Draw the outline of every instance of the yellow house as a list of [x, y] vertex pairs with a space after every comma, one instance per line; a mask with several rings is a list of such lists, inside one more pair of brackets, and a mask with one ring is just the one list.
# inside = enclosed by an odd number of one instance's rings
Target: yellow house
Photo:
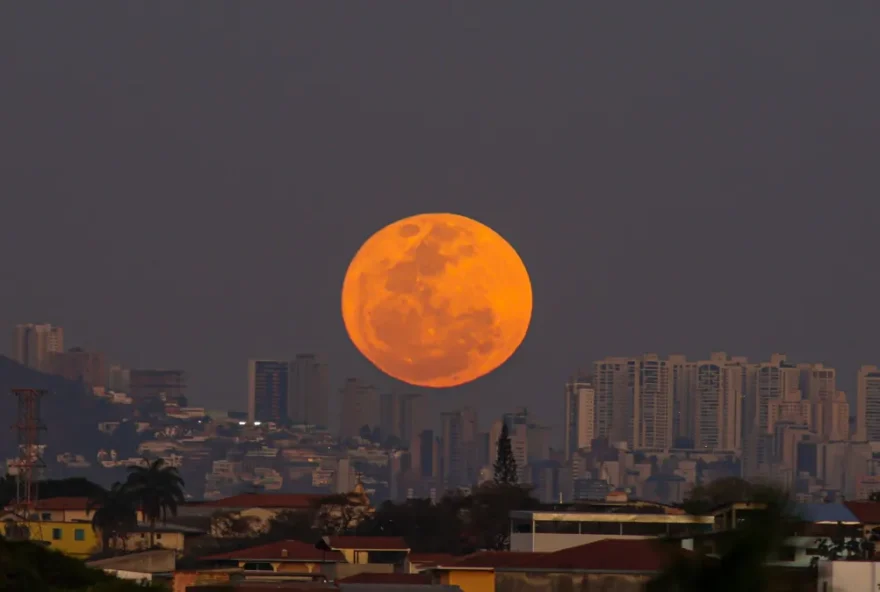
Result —
[[32, 520], [64, 522], [91, 521], [91, 515], [87, 512], [88, 502], [88, 498], [84, 497], [59, 497], [38, 500], [29, 518]]
[[[158, 523], [153, 532], [154, 545], [159, 548], [176, 550], [180, 556], [185, 551], [187, 537], [198, 537], [207, 534], [203, 530], [184, 526]], [[136, 529], [126, 534], [123, 541], [114, 543], [120, 547], [129, 550], [145, 550], [149, 548], [150, 542], [150, 526], [146, 523], [140, 523]]]
[[441, 568], [434, 572], [439, 576], [435, 578], [435, 583], [443, 585], [458, 586], [464, 592], [495, 592], [495, 578], [494, 569], [490, 568], [465, 568], [451, 569]]
[[333, 551], [342, 554], [346, 563], [358, 565], [375, 564], [395, 564], [403, 566], [406, 562], [410, 550], [409, 546], [402, 537], [362, 536], [325, 536], [317, 544], [318, 548], [327, 551]]
[[[25, 523], [30, 541], [40, 541], [50, 548], [74, 557], [85, 558], [97, 552], [100, 547], [100, 541], [89, 522], [76, 522], [44, 521], [38, 520]], [[16, 526], [12, 520], [6, 519], [4, 532], [8, 537]]]
[[519, 566], [524, 567], [543, 557], [544, 553], [524, 552], [511, 552], [507, 551], [499, 552], [488, 551], [472, 554], [428, 569], [433, 575], [434, 582], [438, 584], [458, 586], [464, 592], [495, 592], [496, 581], [495, 574], [496, 568], [515, 567]]
[[[89, 501], [87, 497], [59, 497], [38, 500], [29, 515], [26, 524], [30, 540], [43, 542], [48, 546], [70, 555], [78, 557], [87, 557], [101, 550], [102, 543], [100, 534], [95, 532], [90, 523], [95, 513], [87, 510]], [[192, 534], [178, 531], [166, 533], [167, 538], [160, 542], [162, 535], [157, 534], [157, 545], [182, 551], [184, 534]], [[4, 523], [4, 532], [11, 534], [10, 528], [21, 519], [9, 507], [7, 513], [0, 515], [0, 522]], [[140, 531], [129, 535], [139, 543], [142, 536]], [[134, 549], [146, 546], [142, 543], [133, 545]], [[144, 515], [138, 511], [138, 517], [142, 520]]]

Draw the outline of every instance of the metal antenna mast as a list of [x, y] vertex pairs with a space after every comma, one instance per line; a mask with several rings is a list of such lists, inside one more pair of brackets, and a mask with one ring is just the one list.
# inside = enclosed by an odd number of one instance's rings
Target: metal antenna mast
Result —
[[12, 427], [18, 434], [19, 456], [10, 466], [16, 477], [16, 498], [14, 506], [14, 513], [18, 519], [19, 532], [15, 533], [20, 538], [29, 538], [29, 525], [31, 516], [35, 513], [39, 493], [38, 486], [41, 470], [46, 466], [41, 456], [42, 448], [40, 442], [41, 432], [46, 430], [41, 414], [42, 398], [47, 394], [45, 390], [19, 388], [11, 390], [17, 401], [17, 421]]

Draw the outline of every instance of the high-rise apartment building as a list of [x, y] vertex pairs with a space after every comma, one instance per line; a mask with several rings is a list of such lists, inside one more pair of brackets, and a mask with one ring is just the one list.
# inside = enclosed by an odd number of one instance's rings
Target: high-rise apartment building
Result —
[[528, 483], [528, 458], [529, 454], [528, 445], [528, 425], [524, 423], [518, 423], [509, 426], [509, 436], [511, 443], [511, 449], [513, 457], [516, 463], [518, 480], [521, 483]]
[[66, 352], [52, 353], [49, 358], [51, 372], [72, 381], [81, 382], [90, 387], [95, 388], [107, 387], [108, 373], [104, 354], [100, 352], [88, 352], [81, 348], [72, 348]]
[[434, 434], [434, 430], [427, 429], [415, 435], [411, 439], [410, 450], [412, 467], [418, 476], [425, 479], [438, 479], [440, 476], [441, 463], [440, 456], [440, 446]]
[[328, 366], [316, 354], [298, 354], [290, 364], [290, 371], [291, 377], [287, 405], [290, 420], [295, 423], [324, 427], [328, 427], [330, 388]]
[[401, 395], [399, 400], [400, 408], [399, 416], [400, 424], [398, 435], [403, 442], [407, 442], [419, 434], [430, 426], [430, 421], [427, 398], [421, 394], [413, 393]]
[[673, 441], [673, 374], [670, 370], [670, 363], [654, 354], [647, 354], [638, 358], [608, 358], [594, 363], [596, 425], [595, 434], [597, 438], [607, 438], [612, 442], [626, 442], [636, 449], [644, 448], [661, 449], [672, 447]]
[[550, 460], [552, 443], [555, 438], [554, 430], [550, 427], [529, 423], [527, 431], [527, 443], [528, 461], [530, 465], [536, 462], [541, 462]]
[[771, 416], [771, 402], [784, 400], [786, 393], [799, 390], [800, 369], [788, 362], [784, 354], [773, 354], [768, 362], [749, 364], [746, 370], [746, 396], [744, 404], [743, 426], [744, 470], [746, 475], [757, 475], [767, 471], [771, 465], [773, 458], [772, 444], [775, 431]]
[[858, 370], [858, 378], [856, 402], [857, 406], [856, 417], [856, 428], [853, 439], [857, 441], [880, 441], [880, 368], [873, 365], [865, 365]]
[[400, 438], [400, 423], [401, 401], [400, 396], [396, 393], [384, 393], [380, 395], [380, 430], [383, 441], [391, 437]]
[[638, 448], [665, 449], [673, 446], [672, 426], [673, 400], [672, 393], [672, 377], [669, 363], [654, 354], [649, 354], [636, 361], [638, 368], [637, 382], [634, 392], [634, 430], [633, 447]]
[[413, 437], [429, 427], [429, 421], [426, 398], [420, 394], [410, 393], [406, 394], [386, 393], [380, 396], [380, 426], [382, 438], [394, 437], [403, 442], [409, 442]]
[[621, 441], [632, 442], [633, 430], [632, 416], [634, 412], [633, 401], [634, 394], [633, 359], [618, 357], [606, 359], [594, 363], [595, 414], [595, 438], [607, 439], [613, 442]]
[[824, 437], [828, 441], [848, 441], [850, 438], [850, 406], [844, 391], [837, 391], [829, 403], [825, 405], [825, 411], [823, 411], [823, 426], [826, 431]]
[[737, 358], [730, 360], [724, 352], [712, 353], [709, 360], [683, 365], [688, 375], [687, 387], [690, 393], [688, 407], [692, 413], [693, 424], [689, 430], [693, 435], [694, 447], [699, 449], [722, 450], [732, 451], [741, 449], [744, 369], [744, 360]]
[[467, 407], [458, 411], [441, 413], [442, 431], [442, 476], [447, 487], [464, 487], [472, 485], [475, 481], [479, 467], [476, 466], [477, 452], [476, 448], [478, 427], [476, 411], [471, 408]]
[[695, 435], [694, 431], [695, 427], [693, 381], [695, 377], [693, 362], [688, 362], [684, 355], [673, 355], [668, 357], [672, 394], [672, 436], [674, 442], [689, 442], [693, 443]]
[[158, 400], [172, 402], [185, 397], [186, 387], [186, 381], [185, 372], [181, 370], [143, 369], [134, 369], [129, 371], [129, 395], [137, 401]]
[[358, 378], [348, 378], [340, 392], [340, 439], [359, 437], [362, 427], [367, 426], [372, 430], [380, 427], [381, 417], [381, 408], [380, 397], [374, 386], [362, 383]]
[[780, 398], [776, 398], [770, 401], [769, 406], [769, 417], [768, 422], [774, 432], [777, 423], [788, 423], [792, 425], [803, 427], [815, 434], [812, 423], [814, 415], [811, 402], [803, 398], [800, 390], [789, 390]]
[[832, 423], [831, 415], [833, 411], [835, 396], [837, 392], [836, 381], [836, 370], [819, 363], [815, 364], [799, 364], [800, 376], [800, 388], [805, 399], [810, 403], [812, 415], [811, 423], [816, 434], [825, 441], [832, 440]]
[[30, 368], [45, 372], [51, 371], [51, 356], [55, 353], [60, 353], [64, 351], [64, 337], [63, 328], [54, 326], [50, 324], [28, 324], [18, 324], [13, 331], [12, 357], [18, 362]]
[[130, 388], [130, 370], [120, 365], [115, 364], [110, 366], [108, 374], [108, 386], [110, 390], [122, 393], [128, 393]]
[[248, 421], [273, 422], [280, 422], [288, 419], [288, 396], [290, 377], [290, 369], [287, 361], [250, 360], [248, 372]]
[[596, 436], [596, 394], [591, 379], [587, 377], [580, 377], [569, 380], [565, 385], [564, 441], [563, 446], [566, 460], [570, 459], [573, 453], [578, 450], [590, 448], [592, 441]]

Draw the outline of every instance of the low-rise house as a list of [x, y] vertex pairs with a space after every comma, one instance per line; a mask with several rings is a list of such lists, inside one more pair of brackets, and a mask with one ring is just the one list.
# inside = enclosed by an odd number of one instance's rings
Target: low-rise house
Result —
[[363, 572], [336, 581], [338, 585], [349, 584], [371, 584], [388, 586], [411, 585], [429, 585], [433, 583], [430, 575], [426, 574], [392, 573], [376, 573]]
[[171, 550], [163, 549], [156, 549], [108, 557], [103, 557], [90, 560], [85, 564], [89, 567], [102, 570], [106, 573], [113, 574], [124, 579], [147, 581], [166, 580], [171, 579], [176, 565], [176, 553]]
[[524, 552], [513, 552], [487, 551], [453, 559], [448, 562], [443, 562], [427, 570], [433, 577], [433, 581], [439, 584], [459, 587], [464, 592], [495, 592], [496, 586], [496, 570], [512, 567], [524, 568], [539, 561], [546, 553]]
[[[272, 519], [285, 512], [309, 512], [315, 510], [326, 496], [319, 495], [268, 493], [264, 494], [242, 494], [216, 500], [188, 502], [178, 510], [178, 515], [185, 518], [192, 517], [210, 517], [212, 521], [210, 535], [220, 538], [256, 536], [267, 531]], [[229, 522], [247, 523], [249, 532], [239, 533], [229, 528]]]
[[[859, 519], [845, 504], [835, 503], [808, 503], [792, 505], [794, 523], [791, 534], [769, 563], [777, 567], [806, 568], [821, 558], [820, 548], [821, 542], [841, 538], [845, 541], [862, 538], [863, 527]], [[764, 507], [761, 503], [739, 502], [724, 506], [714, 512], [715, 526], [712, 533], [703, 534], [682, 538], [682, 545], [686, 548], [713, 554], [724, 534], [754, 520], [761, 520]]]
[[630, 503], [626, 504], [596, 504], [578, 511], [514, 511], [510, 513], [511, 523], [510, 550], [524, 552], [551, 552], [605, 539], [635, 540], [668, 537], [680, 537], [685, 535], [713, 531], [714, 516], [695, 516], [666, 506]]
[[863, 529], [863, 536], [866, 538], [880, 538], [880, 502], [866, 501], [849, 501], [843, 503], [853, 515], [857, 518]]
[[[88, 497], [57, 497], [53, 498], [41, 499], [36, 502], [33, 512], [29, 517], [30, 520], [36, 520], [62, 522], [91, 521], [91, 514], [87, 511], [88, 503]], [[6, 510], [10, 512], [14, 509], [11, 505]]]
[[403, 567], [410, 552], [410, 547], [402, 537], [360, 536], [325, 536], [317, 544], [318, 548], [338, 552], [343, 555], [347, 563], [356, 565], [375, 564], [388, 564]]
[[317, 574], [324, 573], [323, 567], [332, 564], [345, 561], [344, 555], [336, 551], [320, 549], [313, 545], [294, 540], [287, 540], [204, 557], [202, 560], [232, 567], [237, 567], [246, 572], [266, 572], [308, 574]]
[[405, 570], [410, 573], [419, 573], [435, 567], [442, 564], [450, 564], [462, 557], [446, 553], [414, 553], [410, 552], [407, 560], [408, 568]]
[[[695, 552], [653, 539], [605, 539], [550, 553], [512, 552], [481, 552], [461, 558], [448, 564], [442, 564], [428, 570], [436, 584], [455, 585], [465, 592], [518, 592], [524, 590], [613, 590], [617, 592], [645, 592], [651, 582], [663, 574], [680, 557], [696, 558]], [[771, 590], [779, 590], [805, 592], [816, 589], [814, 571], [807, 569], [793, 570], [775, 570], [771, 575]], [[702, 561], [715, 561], [704, 557]]]
[[880, 590], [880, 563], [873, 561], [820, 561], [818, 565], [818, 591], [823, 592], [862, 592]]
[[156, 524], [155, 528], [151, 528], [148, 523], [139, 523], [136, 529], [126, 534], [118, 544], [122, 548], [128, 550], [144, 550], [150, 548], [151, 532], [153, 533], [153, 544], [158, 548], [175, 550], [181, 556], [187, 548], [188, 539], [201, 537], [206, 534], [204, 530], [175, 524]]
[[436, 583], [458, 586], [464, 592], [504, 592], [527, 589], [538, 590], [599, 590], [612, 589], [616, 592], [642, 592], [649, 582], [661, 574], [675, 557], [674, 553], [690, 554], [690, 551], [664, 546], [660, 541], [647, 539], [605, 539], [550, 553], [510, 552], [482, 552], [465, 557], [448, 565], [441, 565], [431, 570]]
[[[4, 537], [26, 539], [43, 544], [48, 547], [77, 558], [87, 558], [99, 550], [101, 544], [89, 521], [71, 522], [33, 520], [22, 523], [17, 521], [14, 516], [6, 515], [0, 519], [3, 526]], [[25, 531], [18, 531], [22, 527]]]

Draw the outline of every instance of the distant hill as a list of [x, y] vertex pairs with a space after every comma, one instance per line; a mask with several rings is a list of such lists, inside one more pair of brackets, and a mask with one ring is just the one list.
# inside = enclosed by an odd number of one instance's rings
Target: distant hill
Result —
[[[47, 430], [41, 437], [41, 442], [48, 445], [46, 453], [47, 460], [62, 452], [71, 452], [86, 455], [91, 460], [95, 451], [106, 439], [97, 429], [97, 424], [102, 421], [109, 421], [119, 417], [120, 411], [106, 401], [93, 396], [84, 384], [34, 370], [4, 356], [0, 356], [0, 461], [17, 455], [17, 437], [13, 426], [17, 416], [17, 402], [10, 390], [14, 388], [30, 388], [46, 390], [48, 394], [43, 399], [42, 414]], [[5, 472], [5, 466], [0, 469], [0, 473]]]

